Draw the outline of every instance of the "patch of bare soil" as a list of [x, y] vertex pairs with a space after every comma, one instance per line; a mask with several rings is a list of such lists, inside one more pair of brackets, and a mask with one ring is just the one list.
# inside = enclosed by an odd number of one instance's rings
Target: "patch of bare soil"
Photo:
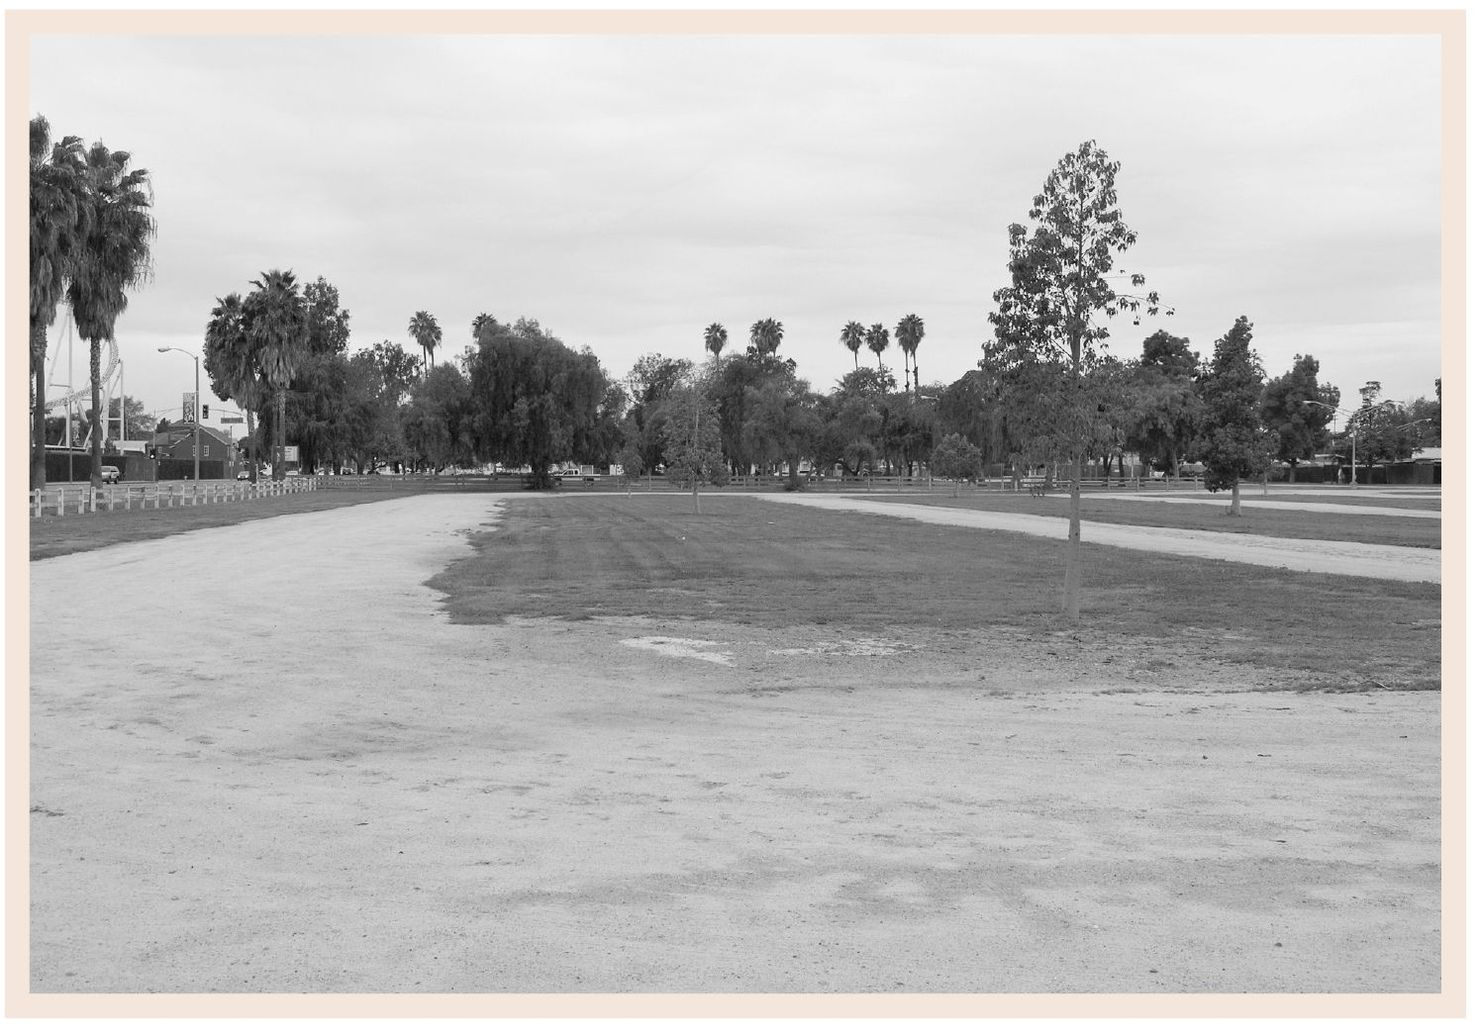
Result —
[[[936, 630], [862, 637], [684, 619], [513, 620], [498, 626], [451, 624], [424, 581], [466, 547], [465, 531], [495, 517], [485, 497], [419, 497], [216, 530], [32, 563], [30, 989], [39, 992], [1433, 992], [1439, 989], [1439, 692], [1317, 692], [1241, 680], [1247, 671], [1072, 641]], [[160, 599], [153, 618], [119, 620], [117, 598]], [[106, 648], [49, 648], [47, 641], [99, 640]]]

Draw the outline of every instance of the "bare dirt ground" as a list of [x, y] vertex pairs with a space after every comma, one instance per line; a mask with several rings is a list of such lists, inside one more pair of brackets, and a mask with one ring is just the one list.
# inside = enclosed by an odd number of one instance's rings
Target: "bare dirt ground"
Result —
[[1439, 991], [1439, 692], [1326, 694], [1254, 690], [1245, 673], [1188, 663], [1148, 669], [1069, 660], [1055, 669], [1025, 662], [993, 631], [845, 641], [711, 622], [607, 619], [454, 626], [423, 582], [466, 549], [466, 530], [518, 511], [519, 501], [467, 495], [411, 498], [208, 530], [31, 563], [31, 989], [36, 992], [1428, 992]]

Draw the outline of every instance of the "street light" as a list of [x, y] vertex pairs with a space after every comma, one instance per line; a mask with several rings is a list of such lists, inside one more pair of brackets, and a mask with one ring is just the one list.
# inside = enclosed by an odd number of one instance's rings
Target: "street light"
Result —
[[1302, 404], [1315, 405], [1328, 409], [1335, 414], [1348, 414], [1352, 433], [1351, 472], [1350, 487], [1355, 490], [1357, 486], [1356, 469], [1358, 422], [1358, 417], [1366, 413], [1370, 414], [1382, 408], [1393, 408], [1393, 402], [1388, 400], [1353, 411], [1338, 408], [1337, 406], [1314, 400], [1302, 400]]
[[174, 351], [187, 355], [195, 362], [195, 387], [193, 419], [194, 448], [194, 480], [198, 483], [200, 479], [200, 403], [199, 378], [200, 364], [199, 357], [193, 353], [180, 348], [172, 347], [161, 347], [157, 349], [159, 353]]

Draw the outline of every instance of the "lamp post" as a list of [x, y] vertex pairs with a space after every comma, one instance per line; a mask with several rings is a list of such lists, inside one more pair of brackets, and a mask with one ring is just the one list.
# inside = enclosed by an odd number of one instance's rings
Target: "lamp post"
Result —
[[198, 483], [200, 479], [200, 403], [199, 378], [200, 364], [199, 357], [191, 352], [175, 347], [159, 347], [157, 352], [162, 353], [170, 351], [176, 351], [191, 357], [195, 364], [195, 389], [193, 419], [194, 480]]
[[1358, 417], [1366, 413], [1371, 414], [1381, 408], [1393, 408], [1393, 402], [1388, 400], [1353, 411], [1338, 408], [1337, 406], [1314, 400], [1302, 400], [1302, 404], [1315, 405], [1328, 409], [1335, 414], [1348, 414], [1351, 430], [1351, 477], [1350, 488], [1355, 490], [1357, 486], [1356, 469], [1358, 426]]

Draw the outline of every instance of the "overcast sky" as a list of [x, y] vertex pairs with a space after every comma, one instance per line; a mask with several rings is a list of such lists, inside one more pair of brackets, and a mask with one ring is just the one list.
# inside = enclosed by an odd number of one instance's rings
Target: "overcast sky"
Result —
[[[1166, 327], [1206, 356], [1239, 315], [1249, 316], [1268, 375], [1310, 352], [1349, 406], [1370, 378], [1397, 400], [1430, 395], [1439, 372], [1440, 186], [1439, 45], [1434, 37], [1270, 37], [923, 36], [875, 37], [38, 37], [32, 43], [30, 108], [64, 133], [129, 151], [153, 176], [158, 224], [153, 280], [135, 294], [116, 328], [127, 391], [153, 409], [175, 408], [190, 385], [191, 362], [158, 346], [198, 350], [213, 301], [274, 267], [333, 282], [351, 314], [351, 351], [389, 339], [417, 352], [406, 325], [419, 308], [439, 319], [448, 360], [463, 351], [476, 313], [535, 318], [571, 347], [589, 346], [617, 377], [647, 352], [701, 359], [703, 327], [718, 320], [741, 350], [754, 320], [775, 317], [786, 329], [781, 351], [818, 390], [828, 390], [854, 363], [838, 338], [845, 321], [894, 323], [908, 312], [922, 317], [921, 382], [955, 380], [979, 360], [993, 291], [1006, 283], [1007, 225], [1026, 221], [1031, 200], [1060, 156], [1092, 137], [1118, 162], [1121, 209], [1140, 240], [1123, 262], [1177, 309], [1173, 317], [1113, 322], [1112, 352], [1133, 357], [1150, 331]], [[75, 380], [86, 382], [86, 344], [77, 342]], [[899, 374], [903, 359], [893, 345], [885, 360]]]

